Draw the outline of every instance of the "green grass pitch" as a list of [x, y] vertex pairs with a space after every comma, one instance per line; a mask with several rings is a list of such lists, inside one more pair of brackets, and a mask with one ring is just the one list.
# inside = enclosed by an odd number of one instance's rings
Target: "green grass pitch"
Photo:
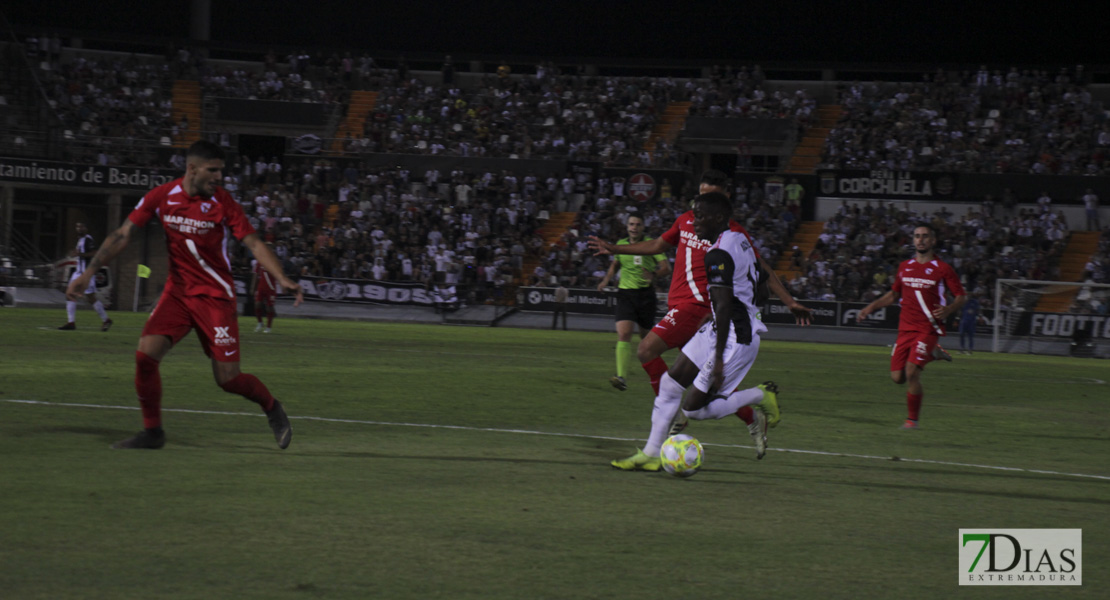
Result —
[[[167, 447], [159, 451], [112, 451], [109, 444], [141, 428], [133, 386], [133, 354], [145, 315], [114, 312], [115, 327], [103, 334], [86, 312], [77, 331], [56, 332], [59, 310], [5, 309], [0, 311], [0, 598], [448, 598], [501, 599], [564, 598], [981, 598], [1106, 597], [1110, 578], [1110, 372], [1105, 361], [983, 353], [927, 368], [921, 431], [899, 431], [905, 413], [904, 388], [889, 382], [887, 348], [765, 341], [747, 383], [775, 379], [782, 388], [783, 423], [771, 433], [768, 457], [756, 462], [746, 430], [737, 419], [692, 423], [687, 431], [706, 444], [706, 467], [691, 479], [612, 470], [607, 461], [633, 453], [647, 433], [652, 397], [643, 372], [636, 372], [624, 394], [610, 387], [616, 334], [278, 319], [274, 334], [253, 334], [253, 320], [242, 319], [243, 370], [259, 376], [286, 406], [295, 428], [291, 447], [280, 452], [258, 407], [217, 387], [195, 337], [185, 338], [162, 364]], [[959, 528], [1082, 528], [1084, 584], [1081, 588], [957, 587]]]

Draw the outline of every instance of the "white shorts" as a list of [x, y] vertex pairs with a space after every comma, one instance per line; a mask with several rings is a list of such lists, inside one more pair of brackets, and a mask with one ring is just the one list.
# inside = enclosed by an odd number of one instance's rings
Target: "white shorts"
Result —
[[[84, 294], [95, 294], [97, 291], [96, 280], [96, 276], [90, 278], [88, 287], [85, 291]], [[75, 270], [72, 274], [69, 281], [71, 282], [77, 278], [83, 273]]]
[[[730, 322], [730, 330], [723, 358], [725, 362], [723, 371], [724, 379], [719, 390], [732, 391], [741, 383], [757, 358], [760, 341], [759, 335], [753, 333], [751, 344], [745, 345], [737, 343], [734, 328]], [[715, 358], [716, 340], [716, 333], [713, 328], [713, 322], [709, 321], [703, 325], [693, 337], [683, 347], [681, 352], [700, 367], [700, 371], [694, 382], [694, 386], [704, 393], [709, 391], [710, 379]]]

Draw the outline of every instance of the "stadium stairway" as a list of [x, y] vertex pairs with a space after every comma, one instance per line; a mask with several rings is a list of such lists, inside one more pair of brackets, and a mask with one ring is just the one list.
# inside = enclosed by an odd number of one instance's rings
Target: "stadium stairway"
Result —
[[800, 224], [787, 246], [787, 250], [779, 257], [774, 267], [776, 273], [783, 282], [792, 280], [804, 274], [802, 270], [795, 267], [792, 262], [794, 252], [793, 248], [797, 247], [801, 252], [804, 261], [806, 261], [813, 250], [824, 227], [824, 222], [812, 221], [805, 221]]
[[333, 140], [331, 149], [333, 153], [340, 154], [344, 152], [343, 142], [348, 138], [361, 138], [363, 133], [363, 125], [376, 104], [378, 92], [357, 90], [351, 92], [350, 100], [348, 105], [346, 118], [338, 129]]
[[672, 146], [684, 127], [685, 121], [688, 115], [691, 102], [670, 102], [657, 121], [644, 145], [644, 149], [650, 152], [654, 151], [660, 139], [664, 140]]
[[172, 89], [172, 119], [175, 124], [185, 116], [188, 120], [189, 127], [183, 130], [171, 144], [176, 148], [187, 148], [193, 143], [199, 140], [203, 129], [202, 104], [201, 90], [198, 82], [193, 80], [183, 80], [179, 79], [174, 82]]
[[842, 113], [842, 107], [838, 105], [826, 105], [817, 108], [817, 117], [815, 125], [806, 130], [805, 135], [796, 148], [790, 159], [786, 172], [793, 174], [812, 174], [820, 161], [822, 152], [829, 134], [838, 121]]
[[[538, 233], [543, 237], [543, 255], [547, 254], [553, 246], [563, 247], [562, 236], [569, 231], [576, 219], [578, 212], [555, 212], [545, 224], [539, 228]], [[529, 276], [541, 262], [541, 257], [526, 255], [523, 260], [521, 272], [516, 278], [516, 285], [527, 285]]]
[[[1060, 271], [1059, 280], [1065, 282], [1081, 282], [1084, 266], [1097, 251], [1100, 232], [1095, 231], [1072, 231], [1060, 259], [1059, 265]], [[1068, 286], [1057, 293], [1046, 293], [1039, 298], [1035, 308], [1036, 312], [1067, 312], [1073, 303], [1080, 288]]]

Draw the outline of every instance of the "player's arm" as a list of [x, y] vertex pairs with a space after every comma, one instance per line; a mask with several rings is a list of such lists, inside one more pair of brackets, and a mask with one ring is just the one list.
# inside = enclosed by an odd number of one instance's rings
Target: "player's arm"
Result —
[[88, 288], [89, 282], [99, 269], [108, 263], [124, 250], [129, 243], [133, 232], [138, 228], [129, 218], [116, 230], [107, 236], [104, 243], [96, 252], [90, 260], [88, 265], [84, 272], [69, 284], [66, 291], [67, 299], [76, 301], [84, 297], [84, 291]]
[[304, 291], [300, 284], [292, 280], [284, 274], [280, 261], [270, 248], [263, 242], [257, 233], [251, 233], [243, 238], [242, 242], [252, 253], [265, 270], [271, 274], [282, 288], [295, 293], [296, 297], [294, 307], [299, 306], [303, 301]]
[[598, 291], [602, 291], [608, 284], [616, 272], [620, 264], [619, 260], [613, 259], [606, 274], [597, 286]]
[[966, 294], [956, 295], [951, 302], [944, 306], [939, 306], [932, 311], [934, 317], [939, 322], [943, 322], [951, 315], [959, 312], [966, 303], [968, 299]]
[[870, 314], [876, 310], [893, 304], [900, 295], [892, 289], [860, 310], [857, 316], [857, 322], [861, 322]]
[[590, 236], [588, 243], [588, 247], [598, 255], [611, 254], [649, 255], [662, 253], [673, 247], [661, 238], [656, 238], [651, 240], [627, 244], [618, 245], [606, 241], [594, 236]]
[[719, 248], [709, 250], [705, 257], [705, 264], [708, 290], [713, 309], [714, 326], [716, 331], [714, 362], [710, 376], [709, 394], [713, 395], [723, 382], [723, 357], [731, 329], [733, 306], [732, 284], [735, 265], [733, 258], [727, 251]]
[[795, 316], [796, 324], [805, 326], [811, 324], [811, 317], [812, 309], [804, 306], [796, 300], [782, 282], [775, 271], [767, 261], [760, 255], [758, 260], [761, 267], [767, 274], [767, 281], [768, 287], [791, 312]]

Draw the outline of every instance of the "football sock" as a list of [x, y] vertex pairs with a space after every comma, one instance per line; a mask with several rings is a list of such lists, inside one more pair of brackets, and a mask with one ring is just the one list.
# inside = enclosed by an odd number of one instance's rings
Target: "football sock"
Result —
[[92, 305], [94, 309], [102, 321], [103, 322], [108, 321], [108, 316], [106, 312], [103, 303], [98, 300]]
[[263, 323], [263, 316], [261, 312], [257, 312], [256, 314], [256, 318], [258, 323], [261, 324]]
[[274, 315], [275, 314], [271, 313], [268, 315], [266, 327], [268, 328], [272, 327], [273, 319], [274, 319]]
[[616, 375], [623, 378], [626, 377], [627, 370], [626, 366], [632, 363], [633, 357], [633, 351], [631, 342], [624, 342], [618, 341], [616, 347]]
[[660, 391], [660, 383], [662, 378], [666, 373], [668, 368], [665, 362], [661, 357], [658, 357], [642, 365], [642, 366], [649, 376], [650, 385], [658, 397]]
[[922, 404], [923, 394], [913, 394], [907, 393], [907, 399], [908, 419], [915, 421], [919, 420], [919, 415]]
[[76, 308], [77, 306], [75, 301], [66, 301], [67, 323], [74, 323], [76, 315]]
[[659, 456], [662, 444], [666, 439], [673, 421], [681, 405], [684, 388], [668, 374], [664, 373], [659, 384], [660, 391], [655, 400], [651, 420], [652, 424], [650, 435], [643, 449], [644, 454], [650, 457], [655, 457]]
[[245, 373], [241, 373], [231, 380], [221, 385], [221, 388], [230, 393], [238, 394], [260, 405], [266, 412], [273, 408], [274, 397], [270, 393], [265, 385], [256, 377], [250, 374]]
[[746, 424], [750, 425], [754, 422], [754, 418], [752, 409], [749, 405], [745, 405], [738, 410], [735, 414]]
[[742, 407], [757, 403], [763, 400], [763, 391], [757, 387], [735, 391], [726, 398], [717, 397], [704, 407], [695, 411], [684, 411], [689, 418], [697, 420], [718, 419], [734, 414]]
[[161, 427], [160, 410], [160, 405], [162, 397], [162, 388], [159, 369], [159, 361], [140, 351], [136, 351], [136, 363], [135, 386], [141, 409], [144, 427], [148, 429]]

